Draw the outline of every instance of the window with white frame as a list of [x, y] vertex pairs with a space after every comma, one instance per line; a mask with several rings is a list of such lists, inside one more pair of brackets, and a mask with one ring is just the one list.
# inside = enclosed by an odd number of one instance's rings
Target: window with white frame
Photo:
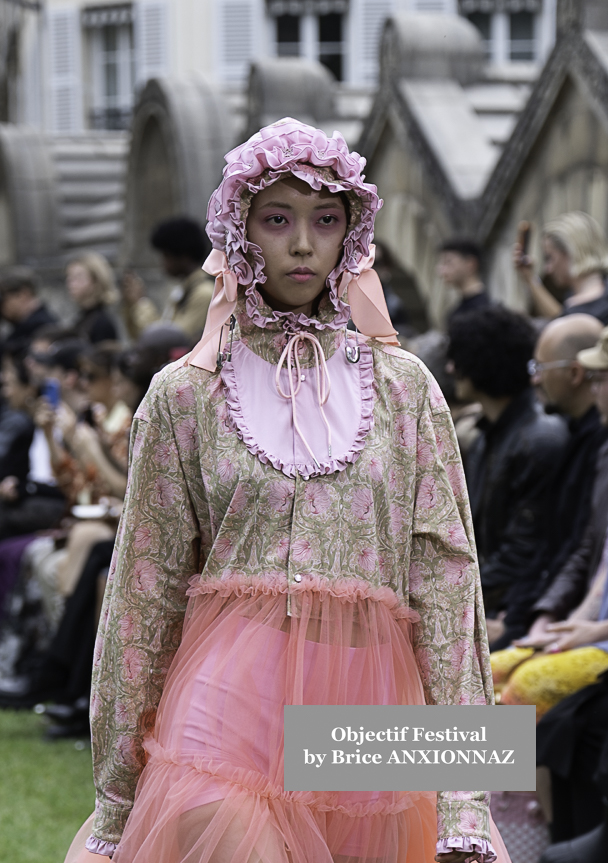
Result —
[[327, 67], [339, 81], [345, 78], [345, 21], [348, 10], [348, 0], [267, 0], [267, 11], [274, 20], [276, 54], [282, 57], [304, 57], [308, 59], [317, 60]]
[[89, 41], [90, 73], [89, 124], [92, 128], [113, 130], [129, 128], [134, 100], [135, 79], [133, 29], [133, 13], [131, 4], [121, 6], [89, 7], [82, 11], [82, 22]]

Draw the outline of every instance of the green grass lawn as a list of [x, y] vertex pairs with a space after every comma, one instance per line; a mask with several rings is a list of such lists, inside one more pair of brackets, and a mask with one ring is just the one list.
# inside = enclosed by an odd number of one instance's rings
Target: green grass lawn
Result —
[[0, 859], [9, 863], [62, 863], [70, 843], [78, 829], [93, 810], [94, 796], [91, 767], [91, 752], [88, 746], [80, 751], [75, 748], [74, 740], [48, 744], [42, 740], [45, 723], [43, 719], [30, 712], [10, 712], [0, 710]]

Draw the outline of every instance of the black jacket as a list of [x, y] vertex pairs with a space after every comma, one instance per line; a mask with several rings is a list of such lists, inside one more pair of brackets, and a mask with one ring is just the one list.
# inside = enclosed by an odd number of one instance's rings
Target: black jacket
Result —
[[537, 401], [533, 390], [528, 389], [513, 400], [494, 424], [484, 418], [477, 423], [481, 433], [472, 446], [467, 458], [466, 471], [481, 572], [481, 580], [487, 612], [496, 612], [509, 606], [511, 592], [519, 591], [522, 578], [530, 577], [529, 562], [536, 552], [542, 535], [544, 513], [553, 470], [562, 457], [568, 438], [567, 425], [560, 417], [547, 415]]
[[590, 516], [581, 543], [571, 555], [537, 602], [534, 607], [534, 612], [550, 614], [557, 619], [564, 619], [583, 599], [597, 570], [601, 560], [608, 527], [608, 442], [599, 449], [597, 461], [597, 471], [592, 496]]
[[110, 312], [102, 305], [100, 305], [82, 312], [75, 322], [72, 329], [76, 335], [94, 344], [104, 341], [114, 341], [119, 338], [118, 331], [115, 320]]

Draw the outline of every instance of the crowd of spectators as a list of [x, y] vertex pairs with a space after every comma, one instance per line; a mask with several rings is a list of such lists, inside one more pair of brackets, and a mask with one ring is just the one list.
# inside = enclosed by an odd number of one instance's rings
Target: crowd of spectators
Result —
[[0, 419], [0, 706], [17, 709], [35, 706], [47, 715], [47, 739], [86, 735], [94, 638], [117, 527], [127, 486], [130, 429], [133, 417], [155, 373], [168, 363], [181, 357], [200, 339], [214, 282], [201, 269], [208, 246], [200, 225], [189, 218], [174, 218], [157, 226], [150, 241], [160, 254], [162, 267], [174, 285], [161, 312], [149, 297], [141, 279], [130, 271], [123, 274], [118, 287], [111, 264], [97, 252], [87, 252], [69, 259], [65, 272], [66, 291], [77, 310], [71, 320], [60, 321], [43, 301], [37, 274], [22, 266], [0, 272], [0, 314], [4, 331], [0, 344], [1, 376]]
[[456, 425], [460, 405], [476, 405], [477, 421], [460, 437], [472, 509], [497, 702], [537, 707], [537, 763], [545, 778], [538, 782], [539, 795], [550, 826], [552, 844], [542, 857], [542, 863], [598, 863], [605, 858], [608, 836], [608, 300], [608, 249], [598, 224], [587, 213], [566, 213], [545, 226], [542, 237], [544, 265], [542, 280], [520, 242], [514, 248], [514, 265], [529, 293], [529, 315], [504, 308], [482, 284], [482, 251], [468, 240], [447, 241], [440, 250], [438, 273], [460, 297], [448, 320], [445, 348]]
[[[598, 862], [608, 843], [608, 541], [608, 252], [598, 224], [584, 213], [567, 213], [545, 226], [542, 238], [544, 262], [542, 281], [522, 244], [514, 246], [514, 264], [529, 293], [529, 314], [506, 309], [483, 284], [483, 251], [469, 238], [453, 238], [438, 249], [437, 275], [458, 294], [443, 333], [430, 333], [410, 344], [437, 376], [451, 408], [463, 454], [477, 544], [497, 700], [504, 704], [535, 704], [538, 717], [538, 764], [550, 773], [550, 789], [544, 802], [555, 844], [545, 853], [544, 863]], [[92, 251], [68, 261], [65, 286], [78, 311], [70, 322], [58, 321], [40, 297], [37, 275], [22, 267], [0, 274], [0, 316], [4, 324], [0, 423], [0, 707], [38, 707], [48, 716], [48, 739], [86, 734], [94, 636], [127, 481], [130, 424], [155, 372], [190, 349], [202, 332], [214, 284], [200, 268], [209, 249], [199, 224], [183, 217], [160, 224], [150, 237], [166, 275], [176, 283], [160, 311], [137, 273], [124, 272], [118, 288], [109, 262]], [[398, 318], [400, 300], [390, 286], [391, 254], [384, 249], [380, 263], [388, 302]]]

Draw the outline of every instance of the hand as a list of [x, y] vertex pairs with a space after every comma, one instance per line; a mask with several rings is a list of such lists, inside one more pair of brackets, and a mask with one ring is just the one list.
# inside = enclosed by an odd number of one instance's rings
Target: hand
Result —
[[33, 417], [35, 425], [40, 428], [48, 435], [52, 435], [56, 420], [56, 413], [46, 398], [41, 395], [36, 402]]
[[513, 264], [515, 269], [528, 284], [534, 277], [534, 260], [528, 255], [523, 253], [522, 247], [520, 243], [515, 243], [513, 247]]
[[123, 274], [121, 281], [122, 296], [127, 305], [135, 305], [145, 294], [145, 285], [142, 279], [135, 273], [128, 271]]
[[513, 642], [516, 647], [529, 648], [542, 648], [555, 640], [554, 636], [548, 631], [548, 627], [553, 624], [554, 620], [553, 616], [546, 614], [542, 614], [536, 620], [526, 636]]
[[596, 621], [570, 620], [552, 624], [548, 626], [549, 633], [553, 636], [552, 640], [544, 649], [544, 653], [554, 653], [573, 649], [608, 638], [608, 621]]
[[479, 853], [475, 852], [452, 851], [447, 853], [439, 854], [434, 858], [437, 863], [468, 863], [468, 861], [475, 861], [479, 860]]
[[12, 502], [18, 499], [18, 479], [14, 476], [9, 476], [4, 478], [0, 484], [0, 498], [6, 501]]
[[506, 631], [506, 627], [504, 623], [504, 619], [506, 615], [506, 611], [501, 611], [495, 619], [487, 618], [486, 623], [488, 638], [490, 644], [502, 637]]

